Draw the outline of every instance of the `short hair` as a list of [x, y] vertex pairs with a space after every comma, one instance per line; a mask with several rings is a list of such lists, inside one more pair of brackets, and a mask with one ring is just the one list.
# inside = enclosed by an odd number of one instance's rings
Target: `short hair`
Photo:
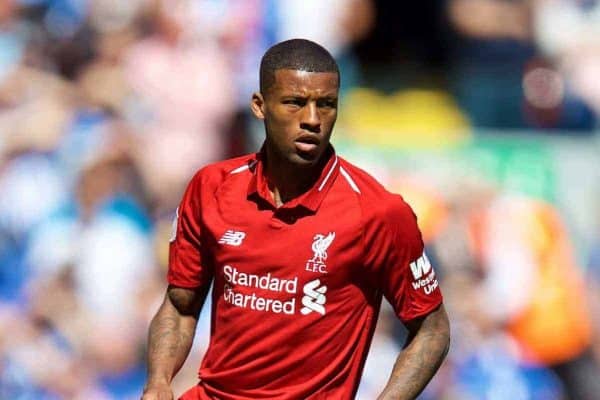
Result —
[[264, 95], [269, 88], [275, 83], [275, 71], [281, 69], [287, 69], [311, 72], [332, 72], [338, 74], [338, 82], [340, 73], [337, 63], [333, 57], [325, 48], [318, 44], [309, 40], [303, 39], [291, 39], [274, 45], [266, 51], [262, 58], [260, 66], [260, 92]]

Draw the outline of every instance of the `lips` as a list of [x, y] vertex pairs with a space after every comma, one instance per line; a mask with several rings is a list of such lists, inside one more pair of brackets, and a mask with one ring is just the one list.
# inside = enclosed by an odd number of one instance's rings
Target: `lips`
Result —
[[301, 152], [314, 152], [317, 148], [320, 142], [319, 138], [316, 135], [304, 134], [300, 136], [295, 140], [296, 148]]

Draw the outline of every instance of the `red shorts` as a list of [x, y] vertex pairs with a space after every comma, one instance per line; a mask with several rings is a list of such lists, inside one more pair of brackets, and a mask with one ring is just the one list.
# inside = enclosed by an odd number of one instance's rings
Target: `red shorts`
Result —
[[200, 400], [208, 398], [206, 397], [201, 397], [201, 389], [200, 385], [196, 385], [185, 392], [182, 396], [177, 399], [180, 400]]

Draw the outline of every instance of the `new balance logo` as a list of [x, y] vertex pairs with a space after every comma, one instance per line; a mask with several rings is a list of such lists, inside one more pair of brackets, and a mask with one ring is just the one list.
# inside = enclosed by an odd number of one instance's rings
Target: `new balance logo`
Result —
[[241, 245], [243, 240], [246, 236], [245, 232], [231, 230], [227, 230], [218, 242], [220, 244], [225, 244], [233, 246], [239, 246]]
[[431, 271], [431, 265], [425, 253], [423, 253], [421, 257], [414, 261], [410, 263], [410, 266], [414, 279], [420, 279]]
[[320, 279], [316, 279], [305, 284], [303, 289], [304, 295], [302, 299], [302, 305], [304, 306], [301, 310], [302, 315], [306, 315], [314, 311], [322, 315], [325, 315], [325, 309], [324, 305], [326, 302], [326, 298], [325, 294], [328, 288], [324, 285], [320, 286]]

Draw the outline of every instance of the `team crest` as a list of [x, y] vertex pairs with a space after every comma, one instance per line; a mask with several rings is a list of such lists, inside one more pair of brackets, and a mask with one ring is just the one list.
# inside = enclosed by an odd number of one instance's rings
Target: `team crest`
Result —
[[326, 267], [325, 263], [328, 257], [327, 250], [335, 238], [335, 232], [331, 232], [325, 236], [326, 235], [321, 234], [316, 234], [313, 239], [312, 247], [311, 248], [314, 254], [312, 258], [307, 261], [305, 270], [313, 272], [327, 273]]

